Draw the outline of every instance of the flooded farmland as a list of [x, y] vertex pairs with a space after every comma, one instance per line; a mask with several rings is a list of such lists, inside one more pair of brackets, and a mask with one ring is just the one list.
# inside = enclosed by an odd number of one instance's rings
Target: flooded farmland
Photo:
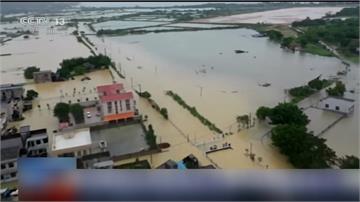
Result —
[[[231, 30], [211, 30], [207, 31], [164, 33], [110, 37], [88, 36], [97, 48], [97, 52], [106, 54], [114, 60], [119, 71], [126, 76], [126, 80], [116, 78], [120, 82], [125, 82], [126, 87], [150, 92], [153, 98], [159, 105], [168, 109], [171, 123], [165, 121], [143, 100], [139, 102], [140, 112], [148, 116], [162, 142], [170, 142], [172, 146], [168, 154], [164, 153], [152, 156], [155, 165], [161, 164], [171, 156], [176, 160], [180, 160], [191, 152], [195, 154], [204, 162], [209, 163], [209, 159], [223, 168], [285, 168], [291, 167], [284, 157], [272, 145], [266, 134], [270, 127], [257, 121], [254, 128], [238, 131], [236, 116], [250, 114], [254, 118], [256, 109], [260, 106], [273, 106], [289, 99], [285, 94], [285, 89], [302, 85], [320, 75], [324, 78], [335, 76], [346, 67], [341, 61], [333, 57], [325, 57], [295, 52], [290, 52], [280, 48], [279, 44], [270, 41], [266, 38], [254, 38], [255, 31], [248, 29], [233, 29]], [[11, 56], [1, 57], [1, 83], [7, 83], [15, 81], [20, 83], [25, 82], [23, 75], [23, 67], [35, 65], [44, 70], [57, 70], [62, 59], [90, 55], [90, 51], [71, 34], [72, 28], [51, 33], [46, 28], [40, 30], [38, 40], [35, 36], [28, 39], [16, 38], [1, 47], [1, 53], [11, 53]], [[358, 106], [355, 114], [343, 120], [322, 136], [327, 140], [328, 145], [340, 155], [352, 154], [357, 156], [359, 151]], [[73, 81], [38, 85], [34, 84], [26, 85], [26, 89], [34, 89], [39, 92], [42, 106], [61, 94], [71, 90], [74, 86], [93, 88], [97, 85], [113, 82], [108, 71], [93, 72], [89, 83], [81, 82], [79, 78]], [[225, 132], [234, 134], [222, 138], [217, 136], [164, 93], [168, 90], [178, 93], [190, 106], [195, 106], [198, 111]], [[341, 78], [355, 93], [347, 96], [358, 100], [359, 86], [359, 66], [351, 63], [349, 74]], [[211, 154], [205, 159], [202, 148], [218, 142], [231, 142], [234, 149]], [[56, 126], [56, 120], [49, 111], [34, 109], [37, 117], [43, 117], [44, 122], [34, 123], [35, 127]], [[251, 147], [258, 156], [263, 158], [263, 163], [254, 163], [243, 153]], [[147, 25], [146, 23], [127, 21], [125, 26], [134, 27]], [[119, 22], [108, 21], [104, 26], [117, 28]], [[243, 49], [244, 53], [238, 54], [234, 51]], [[327, 119], [332, 120], [334, 115], [329, 115]], [[318, 117], [328, 116], [325, 112]], [[264, 88], [264, 82], [271, 85]], [[178, 23], [179, 28], [186, 25]], [[174, 125], [182, 130], [176, 130]], [[319, 124], [312, 122], [315, 127]], [[34, 116], [29, 114], [24, 116]]]

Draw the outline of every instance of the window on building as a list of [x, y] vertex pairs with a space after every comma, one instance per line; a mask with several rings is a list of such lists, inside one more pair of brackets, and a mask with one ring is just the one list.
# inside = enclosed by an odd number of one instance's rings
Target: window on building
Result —
[[47, 137], [44, 139], [43, 140], [44, 143], [48, 143], [48, 139]]
[[77, 151], [77, 157], [80, 157], [81, 155], [81, 151]]
[[11, 162], [7, 165], [9, 165], [9, 169], [10, 168], [14, 167], [14, 163], [12, 162]]
[[5, 169], [6, 167], [6, 165], [5, 164], [1, 164], [1, 169]]
[[11, 178], [12, 178], [16, 177], [16, 173], [14, 172], [10, 174]]
[[107, 105], [108, 113], [111, 113], [112, 111], [112, 103], [111, 102], [107, 102]]
[[119, 113], [118, 110], [118, 102], [116, 101], [114, 102], [115, 106], [115, 113], [118, 114]]
[[41, 144], [41, 140], [36, 140], [36, 145], [40, 145]]
[[119, 101], [120, 111], [123, 111], [122, 106], [122, 100]]
[[325, 104], [325, 108], [329, 108], [329, 104]]
[[335, 107], [336, 110], [340, 110], [340, 107], [338, 106]]
[[120, 90], [118, 88], [116, 91], [117, 94], [120, 94]]
[[126, 104], [126, 110], [130, 110], [130, 100], [125, 100]]
[[4, 176], [2, 174], [1, 176], [1, 180], [4, 180]]

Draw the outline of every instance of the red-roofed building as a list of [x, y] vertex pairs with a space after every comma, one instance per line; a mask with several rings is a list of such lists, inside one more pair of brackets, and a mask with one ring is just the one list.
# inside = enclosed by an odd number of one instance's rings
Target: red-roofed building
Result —
[[111, 84], [97, 87], [97, 91], [99, 95], [101, 109], [103, 113], [103, 120], [108, 121], [115, 121], [127, 119], [132, 118], [137, 114], [136, 103], [134, 97], [133, 92], [126, 92], [123, 86], [124, 85], [120, 83]]

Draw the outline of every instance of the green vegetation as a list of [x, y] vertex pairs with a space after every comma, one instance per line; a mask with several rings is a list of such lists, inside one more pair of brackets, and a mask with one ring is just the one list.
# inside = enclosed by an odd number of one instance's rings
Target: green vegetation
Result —
[[40, 70], [41, 69], [34, 66], [29, 66], [31, 67], [27, 67], [24, 71], [24, 77], [27, 79], [33, 79], [33, 73], [35, 72], [39, 72]]
[[[306, 125], [310, 122], [309, 121], [308, 117], [304, 114], [304, 112], [299, 109], [297, 105], [290, 103], [279, 103], [278, 105], [273, 108], [268, 108], [265, 110], [266, 114], [265, 116], [270, 118], [272, 124], [291, 124], [302, 125]], [[259, 119], [262, 117], [258, 117]]]
[[64, 79], [68, 79], [73, 76], [80, 75], [84, 74], [84, 73], [103, 68], [107, 68], [112, 65], [113, 65], [111, 60], [108, 56], [100, 55], [102, 54], [95, 56], [90, 56], [87, 58], [82, 58], [82, 57], [63, 60], [60, 64], [61, 68], [57, 70], [57, 74], [62, 78]]
[[262, 106], [258, 108], [256, 112], [256, 115], [258, 119], [263, 120], [270, 115], [272, 109], [268, 107], [267, 107]]
[[329, 57], [334, 56], [334, 54], [330, 51], [323, 47], [322, 45], [318, 44], [306, 44], [304, 48], [303, 47], [303, 51], [305, 51], [305, 52], [317, 55]]
[[344, 8], [340, 11], [333, 15], [327, 16], [328, 17], [355, 17], [355, 16], [359, 17], [359, 6], [355, 7], [350, 7]]
[[308, 84], [303, 86], [296, 87], [289, 90], [289, 94], [293, 97], [292, 102], [295, 103], [299, 102], [300, 101], [318, 91], [330, 85], [331, 85], [332, 82], [328, 80], [324, 79], [320, 79], [320, 76], [308, 82]]
[[75, 120], [75, 123], [80, 124], [78, 123], [83, 123], [84, 121], [84, 114], [83, 107], [79, 104], [73, 104], [69, 106], [69, 111], [73, 116]]
[[211, 122], [203, 116], [197, 111], [195, 107], [192, 107], [187, 104], [180, 96], [175, 93], [171, 91], [167, 91], [166, 94], [167, 95], [173, 98], [176, 102], [189, 111], [192, 115], [196, 117], [206, 126], [211, 130], [221, 134], [223, 133], [219, 128], [215, 126], [215, 124]]
[[23, 99], [26, 100], [33, 100], [33, 99], [38, 97], [38, 93], [34, 90], [30, 89], [31, 90], [27, 90], [26, 95], [27, 96]]
[[270, 30], [266, 32], [267, 36], [272, 40], [279, 41], [281, 41], [283, 37], [283, 34], [281, 32], [274, 30]]
[[[99, 36], [104, 35], [115, 35], [119, 36], [130, 35], [141, 34], [154, 33], [173, 32], [193, 31], [212, 30], [232, 29], [237, 29], [243, 27], [241, 26], [232, 26], [224, 27], [218, 26], [220, 27], [207, 27], [209, 28], [202, 27], [204, 28], [198, 27], [193, 27], [178, 29], [180, 28], [168, 29], [149, 30], [143, 29], [121, 29], [109, 30], [105, 30], [101, 29], [97, 31], [97, 35]], [[146, 26], [148, 27], [144, 27], [142, 28], [156, 27], [158, 26]]]
[[351, 155], [352, 156], [345, 155], [347, 156], [338, 159], [338, 163], [340, 168], [343, 169], [359, 169], [359, 158], [355, 156]]
[[316, 168], [329, 168], [335, 164], [337, 160], [335, 152], [325, 144], [326, 140], [313, 135], [314, 134], [308, 132], [306, 126], [309, 122], [308, 117], [295, 105], [291, 103], [281, 103], [273, 108], [261, 107], [258, 109], [256, 114], [261, 121], [266, 117], [270, 118], [271, 122], [276, 125], [271, 131], [271, 138], [274, 145], [279, 148], [280, 152], [288, 157], [289, 161], [294, 167], [303, 169]]
[[279, 148], [281, 153], [287, 156], [290, 162], [297, 168], [306, 169], [310, 169], [329, 168], [336, 163], [336, 155], [334, 151], [325, 144], [325, 139], [317, 137], [310, 133], [308, 133], [305, 125], [285, 124], [287, 125], [279, 125], [272, 129], [272, 134], [271, 138], [273, 142], [273, 144]]
[[147, 99], [151, 97], [151, 94], [147, 91], [143, 91], [145, 92], [137, 92], [139, 96]]
[[346, 90], [345, 83], [344, 85], [341, 81], [337, 81], [335, 87], [331, 88], [329, 88], [325, 91], [327, 92], [329, 96], [343, 96]]
[[166, 119], [168, 119], [168, 112], [166, 108], [161, 108], [160, 111], [161, 115]]
[[166, 119], [168, 119], [168, 113], [167, 109], [163, 107], [164, 108], [160, 108], [156, 102], [152, 99], [151, 98], [151, 94], [147, 91], [142, 92], [136, 91], [137, 94], [141, 97], [146, 99], [151, 104], [153, 108], [157, 111]]
[[147, 129], [145, 138], [147, 143], [150, 147], [150, 149], [154, 149], [157, 148], [156, 140], [156, 136], [154, 132], [153, 128], [151, 124], [148, 125], [148, 131]]
[[65, 103], [60, 103], [62, 102], [58, 103], [57, 103], [54, 108], [54, 116], [56, 116], [59, 120], [59, 122], [68, 122], [69, 120], [69, 115], [70, 109], [69, 104]]
[[237, 115], [236, 120], [238, 124], [242, 124], [243, 126], [244, 127], [249, 128], [250, 124], [251, 126], [251, 121], [249, 115], [245, 114], [245, 115], [238, 116]]
[[[359, 45], [359, 18], [357, 15], [356, 17], [343, 20], [339, 19], [322, 19], [312, 20], [308, 18], [302, 21], [293, 23], [293, 27], [301, 27], [305, 31], [297, 38], [301, 46], [309, 51], [317, 52], [321, 54], [326, 54], [325, 52], [321, 51], [314, 47], [314, 45], [319, 46], [319, 41], [322, 41], [338, 48], [335, 49], [341, 54], [347, 57], [352, 57], [360, 55], [358, 51]], [[307, 44], [313, 44], [313, 46], [307, 46], [306, 48]]]
[[83, 123], [84, 121], [83, 107], [79, 104], [72, 104], [72, 105], [65, 103], [61, 103], [61, 102], [56, 104], [54, 110], [54, 114], [59, 120], [59, 122], [67, 122], [71, 119], [69, 119], [69, 114], [70, 112], [73, 116], [75, 120], [75, 123], [80, 124], [78, 123]]

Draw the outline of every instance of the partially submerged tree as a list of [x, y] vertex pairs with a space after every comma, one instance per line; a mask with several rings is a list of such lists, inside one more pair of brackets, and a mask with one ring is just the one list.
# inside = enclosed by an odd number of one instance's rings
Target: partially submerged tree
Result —
[[33, 79], [33, 73], [35, 72], [39, 72], [40, 70], [41, 69], [34, 66], [29, 66], [31, 67], [27, 67], [24, 71], [24, 77], [27, 79]]
[[325, 144], [325, 139], [315, 136], [308, 132], [305, 126], [290, 124], [291, 125], [279, 125], [272, 129], [272, 134], [271, 138], [273, 142], [273, 144], [279, 148], [280, 152], [288, 156], [290, 162], [297, 168], [329, 168], [336, 163], [336, 155], [334, 151]]
[[359, 169], [359, 158], [355, 156], [351, 155], [351, 156], [346, 155], [345, 157], [339, 158], [338, 163], [340, 168], [343, 169]]
[[70, 105], [69, 111], [73, 116], [75, 120], [75, 121], [77, 124], [85, 122], [84, 121], [84, 116], [83, 107], [79, 104], [74, 104]]
[[37, 97], [38, 97], [38, 93], [34, 90], [31, 89], [27, 91], [26, 94], [25, 100], [32, 100]]
[[327, 92], [329, 96], [343, 96], [346, 90], [345, 83], [344, 85], [341, 81], [337, 81], [335, 87], [331, 88], [329, 88], [325, 91]]
[[61, 103], [57, 103], [54, 108], [54, 116], [56, 116], [59, 120], [61, 122], [65, 122], [69, 121], [69, 114], [68, 116], [70, 109], [70, 108], [69, 104], [60, 102]]

